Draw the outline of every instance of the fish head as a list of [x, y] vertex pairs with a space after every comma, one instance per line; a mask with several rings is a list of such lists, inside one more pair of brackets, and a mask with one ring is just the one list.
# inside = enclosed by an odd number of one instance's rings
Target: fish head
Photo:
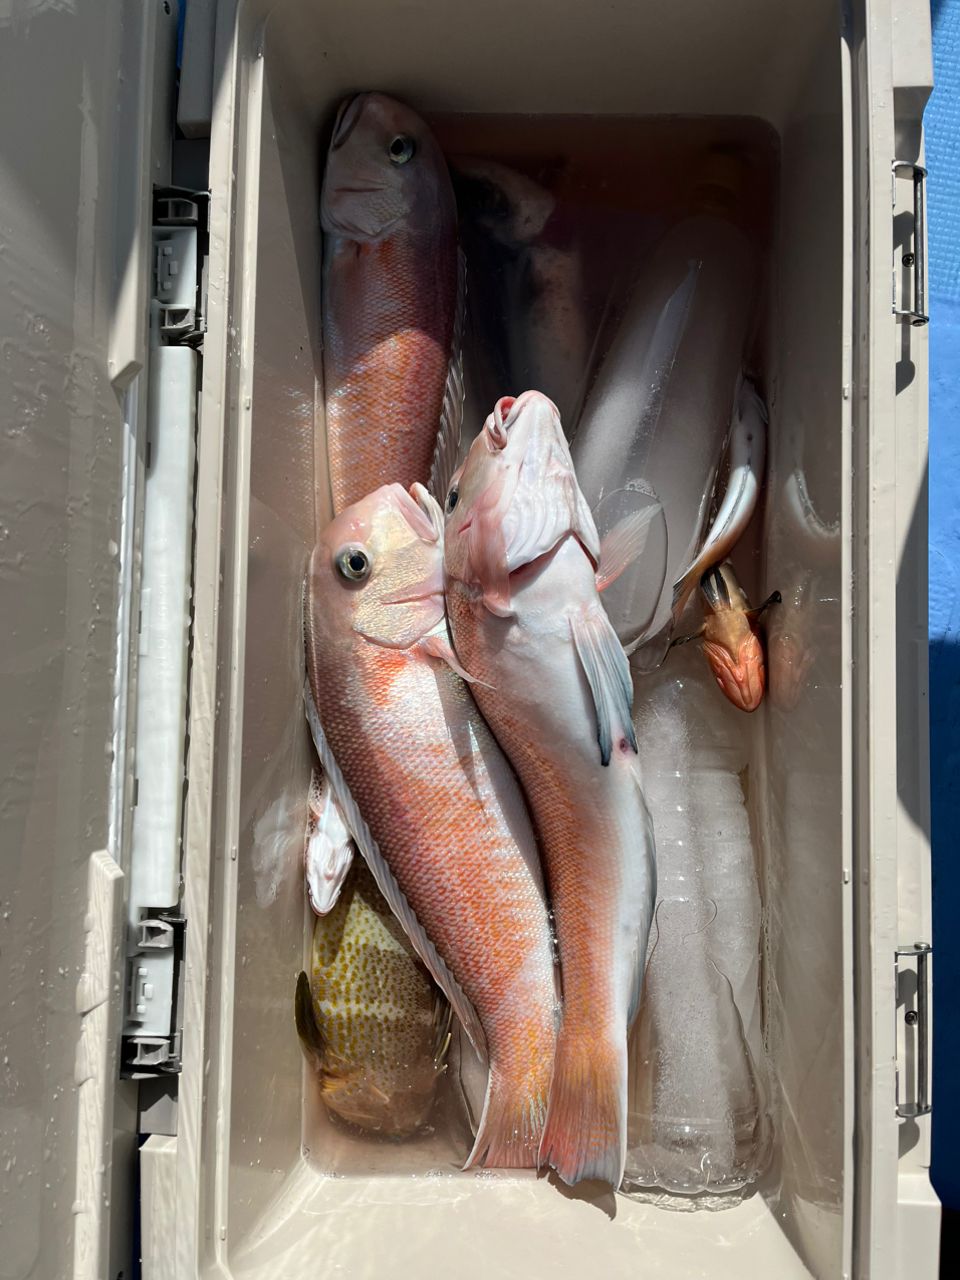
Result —
[[416, 113], [403, 104], [380, 93], [360, 93], [342, 103], [337, 116], [327, 154], [321, 198], [321, 222], [324, 231], [357, 240], [378, 240], [403, 223], [418, 222], [428, 225], [451, 199], [445, 159], [430, 129]]
[[453, 478], [445, 503], [445, 566], [448, 577], [479, 590], [489, 611], [506, 615], [510, 610], [510, 575], [550, 552], [569, 534], [575, 534], [596, 566], [599, 559], [599, 539], [593, 518], [578, 485], [558, 410], [550, 399], [538, 391], [526, 391], [518, 397], [504, 396], [496, 404], [470, 448], [462, 468]]
[[700, 584], [702, 600], [709, 615], [718, 615], [732, 611], [745, 614], [750, 606], [745, 593], [739, 583], [732, 565], [728, 560], [709, 568], [702, 576]]
[[703, 648], [706, 659], [724, 696], [742, 711], [751, 712], [758, 708], [763, 698], [766, 685], [765, 655], [758, 623], [749, 616], [749, 602], [729, 562], [725, 562], [708, 570], [701, 579], [701, 594], [706, 610]]
[[498, 243], [511, 248], [536, 242], [555, 209], [555, 197], [545, 188], [523, 173], [488, 159], [469, 156], [455, 156], [452, 160], [460, 191], [465, 197], [476, 223]]
[[444, 617], [442, 516], [439, 506], [422, 485], [414, 484], [409, 491], [397, 483], [382, 486], [341, 513], [325, 528], [313, 553], [309, 573], [308, 621], [316, 642], [327, 645], [350, 643], [353, 636], [390, 648], [410, 648]]

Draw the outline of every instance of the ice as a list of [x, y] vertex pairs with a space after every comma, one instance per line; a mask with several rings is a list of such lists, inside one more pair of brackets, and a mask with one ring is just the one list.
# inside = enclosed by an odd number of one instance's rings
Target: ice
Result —
[[654, 819], [658, 866], [658, 902], [640, 1015], [632, 1033], [627, 1187], [657, 1186], [681, 1195], [737, 1191], [757, 1180], [769, 1156], [770, 1136], [759, 992], [762, 917], [756, 863], [741, 779], [747, 767], [743, 718], [729, 706], [714, 687], [702, 655], [694, 645], [674, 650], [660, 671], [637, 680], [635, 719], [646, 796]]

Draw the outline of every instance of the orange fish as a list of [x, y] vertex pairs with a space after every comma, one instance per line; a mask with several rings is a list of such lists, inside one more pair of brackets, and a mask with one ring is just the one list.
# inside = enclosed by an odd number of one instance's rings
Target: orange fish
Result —
[[541, 844], [555, 919], [561, 971], [562, 1013], [555, 1068], [539, 1158], [570, 1185], [586, 1178], [601, 1178], [617, 1188], [622, 1180], [626, 1149], [627, 1032], [638, 1008], [655, 894], [653, 827], [641, 792], [631, 711], [632, 687], [627, 657], [600, 602], [596, 580], [615, 581], [612, 570], [598, 571], [601, 551], [593, 517], [578, 486], [556, 407], [537, 391], [500, 399], [472, 446], [448, 493], [445, 559], [448, 613], [457, 655], [473, 675], [476, 701], [521, 778]]
[[462, 410], [462, 382], [459, 361], [463, 274], [457, 243], [457, 211], [446, 161], [429, 128], [411, 109], [379, 93], [363, 93], [347, 100], [340, 106], [328, 152], [321, 199], [321, 221], [324, 234], [323, 292], [323, 361], [329, 465], [334, 509], [337, 513], [385, 482], [434, 483], [443, 492], [456, 456]]
[[557, 1008], [552, 937], [534, 836], [517, 782], [460, 676], [445, 630], [442, 563], [442, 512], [424, 488], [390, 484], [343, 511], [325, 530], [312, 556], [307, 583], [305, 630], [310, 691], [306, 709], [324, 769], [347, 826], [419, 956], [451, 1003], [479, 1054], [490, 1063], [487, 1090], [477, 1136], [466, 1166], [534, 1167], [537, 1157], [555, 1051]]
[[705, 573], [701, 580], [701, 594], [706, 608], [706, 618], [701, 632], [704, 654], [722, 692], [736, 707], [746, 712], [754, 712], [762, 701], [766, 686], [766, 666], [759, 621], [760, 615], [769, 605], [781, 602], [780, 592], [774, 592], [758, 609], [751, 609], [730, 562], [724, 562]]

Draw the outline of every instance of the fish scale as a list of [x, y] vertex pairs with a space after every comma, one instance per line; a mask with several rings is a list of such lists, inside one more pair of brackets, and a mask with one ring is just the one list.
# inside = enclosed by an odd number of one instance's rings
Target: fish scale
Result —
[[[445, 417], [445, 393], [460, 352], [454, 351], [461, 300], [456, 208], [445, 159], [425, 123], [406, 106], [379, 94], [364, 94], [344, 104], [329, 148], [320, 207], [324, 233], [322, 295], [323, 361], [328, 457], [334, 511], [339, 512], [385, 482], [428, 483], [438, 448], [438, 432], [459, 435], [459, 403], [451, 403]], [[410, 137], [415, 148], [411, 160], [400, 167], [390, 161], [389, 145], [397, 137]]]
[[[421, 956], [438, 955], [432, 972], [465, 1020], [478, 1019], [490, 1068], [487, 1099], [469, 1162], [499, 1167], [535, 1166], [553, 1064], [557, 1009], [552, 939], [533, 832], [515, 779], [461, 678], [437, 654], [443, 615], [441, 513], [423, 489], [419, 499], [435, 521], [432, 541], [412, 532], [404, 504], [414, 505], [398, 486], [388, 486], [343, 513], [323, 534], [310, 564], [305, 625], [310, 683], [322, 731], [320, 750], [346, 817], [380, 887], [397, 910]], [[371, 565], [369, 582], [359, 586], [338, 580], [336, 567], [344, 548], [362, 548]]]
[[316, 1043], [304, 1046], [311, 1050], [318, 1070], [323, 1101], [330, 1111], [358, 1127], [392, 1137], [404, 1137], [419, 1128], [429, 1116], [444, 1063], [449, 1012], [377, 890], [369, 871], [360, 863], [354, 865], [331, 913], [316, 922], [312, 946], [309, 984]]
[[518, 773], [540, 841], [555, 920], [562, 984], [562, 1013], [553, 1078], [539, 1158], [569, 1184], [596, 1177], [619, 1187], [626, 1154], [627, 1030], [637, 1011], [655, 893], [652, 826], [640, 786], [630, 709], [632, 691], [626, 657], [600, 603], [596, 583], [597, 536], [593, 520], [577, 486], [557, 410], [545, 396], [533, 391], [500, 400], [473, 444], [448, 493], [445, 560], [448, 616], [458, 658], [475, 678], [474, 695], [485, 718]]

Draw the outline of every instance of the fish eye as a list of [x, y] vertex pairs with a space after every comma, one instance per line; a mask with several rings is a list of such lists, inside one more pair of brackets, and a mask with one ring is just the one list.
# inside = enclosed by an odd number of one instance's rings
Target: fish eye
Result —
[[446, 512], [449, 516], [457, 505], [459, 498], [459, 490], [455, 487], [448, 492], [445, 507]]
[[391, 162], [396, 165], [403, 165], [412, 159], [416, 150], [416, 145], [413, 139], [404, 135], [398, 135], [390, 143], [388, 149], [388, 155]]
[[362, 581], [370, 574], [370, 560], [366, 552], [360, 546], [347, 546], [337, 556], [335, 562], [337, 570], [341, 576], [350, 581]]

